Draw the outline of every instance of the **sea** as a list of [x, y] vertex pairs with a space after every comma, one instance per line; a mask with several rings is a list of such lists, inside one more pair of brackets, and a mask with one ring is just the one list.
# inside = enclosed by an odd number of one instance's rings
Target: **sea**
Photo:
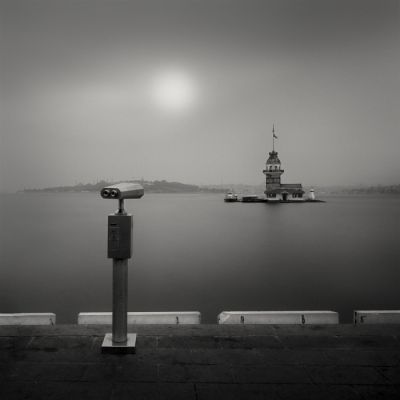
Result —
[[[203, 323], [216, 323], [218, 314], [223, 311], [302, 310], [331, 310], [339, 312], [341, 322], [352, 322], [353, 309], [400, 309], [400, 196], [319, 196], [327, 202], [296, 204], [224, 203], [222, 194], [146, 194], [142, 199], [125, 201], [127, 211], [133, 214], [133, 256], [129, 262], [129, 311], [201, 311]], [[1, 227], [0, 232], [0, 313], [37, 312], [53, 312], [57, 314], [57, 323], [76, 323], [78, 312], [112, 311], [112, 260], [107, 258], [107, 215], [116, 211], [117, 201], [103, 199], [96, 193], [17, 193], [0, 196]]]

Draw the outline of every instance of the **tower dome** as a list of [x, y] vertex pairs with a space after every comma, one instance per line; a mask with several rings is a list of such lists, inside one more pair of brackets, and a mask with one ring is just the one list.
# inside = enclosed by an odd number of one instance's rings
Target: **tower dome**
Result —
[[273, 152], [269, 152], [269, 158], [268, 158], [266, 163], [267, 165], [274, 164], [278, 164], [280, 165], [281, 163], [278, 157], [278, 153], [275, 151], [271, 151]]
[[277, 172], [279, 171], [281, 175], [284, 171], [281, 168], [281, 162], [278, 156], [278, 151], [277, 153], [274, 149], [272, 152], [269, 152], [269, 157], [266, 162], [266, 171], [272, 171]]

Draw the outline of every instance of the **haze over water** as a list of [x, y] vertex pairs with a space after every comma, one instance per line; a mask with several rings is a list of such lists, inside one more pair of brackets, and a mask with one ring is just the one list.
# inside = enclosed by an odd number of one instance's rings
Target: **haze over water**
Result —
[[[400, 198], [383, 196], [371, 197], [361, 196], [329, 197], [327, 203], [311, 204], [224, 204], [223, 195], [203, 194], [147, 194], [140, 200], [127, 202], [127, 210], [134, 213], [134, 257], [129, 263], [129, 311], [173, 311], [200, 310], [205, 323], [215, 323], [217, 314], [224, 310], [332, 310], [340, 312], [341, 322], [350, 322], [353, 309], [399, 309], [400, 249], [398, 245], [400, 212]], [[106, 258], [106, 229], [107, 215], [115, 210], [116, 202], [101, 199], [99, 195], [90, 193], [1, 195], [1, 225], [0, 238], [2, 258], [2, 278], [0, 282], [0, 312], [56, 312], [58, 323], [75, 323], [79, 311], [111, 311], [112, 261]]]

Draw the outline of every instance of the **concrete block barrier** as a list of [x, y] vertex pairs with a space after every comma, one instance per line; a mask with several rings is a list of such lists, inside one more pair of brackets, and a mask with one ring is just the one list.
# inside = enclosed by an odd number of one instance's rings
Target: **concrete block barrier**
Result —
[[[197, 311], [190, 311], [188, 312], [128, 312], [128, 324], [200, 324], [201, 320], [201, 314]], [[112, 324], [112, 312], [83, 312], [78, 315], [78, 325], [91, 324]]]
[[14, 314], [8, 313], [0, 313], [0, 325], [54, 325], [56, 322], [56, 314], [52, 313], [12, 313]]
[[354, 310], [354, 318], [353, 320], [354, 324], [400, 324], [400, 310]]
[[329, 311], [223, 311], [218, 316], [218, 324], [307, 324], [339, 324], [339, 317], [337, 312]]

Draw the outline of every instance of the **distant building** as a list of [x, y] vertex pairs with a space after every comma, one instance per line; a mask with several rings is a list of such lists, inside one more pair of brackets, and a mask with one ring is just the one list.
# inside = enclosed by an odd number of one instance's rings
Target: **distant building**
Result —
[[273, 201], [304, 201], [303, 195], [304, 193], [301, 183], [289, 184], [281, 184], [281, 176], [284, 171], [281, 167], [281, 162], [278, 157], [278, 153], [274, 150], [274, 141], [277, 137], [275, 134], [274, 126], [273, 128], [273, 151], [269, 153], [269, 157], [266, 162], [266, 169], [262, 171], [266, 177], [266, 187], [265, 194], [268, 200]]

